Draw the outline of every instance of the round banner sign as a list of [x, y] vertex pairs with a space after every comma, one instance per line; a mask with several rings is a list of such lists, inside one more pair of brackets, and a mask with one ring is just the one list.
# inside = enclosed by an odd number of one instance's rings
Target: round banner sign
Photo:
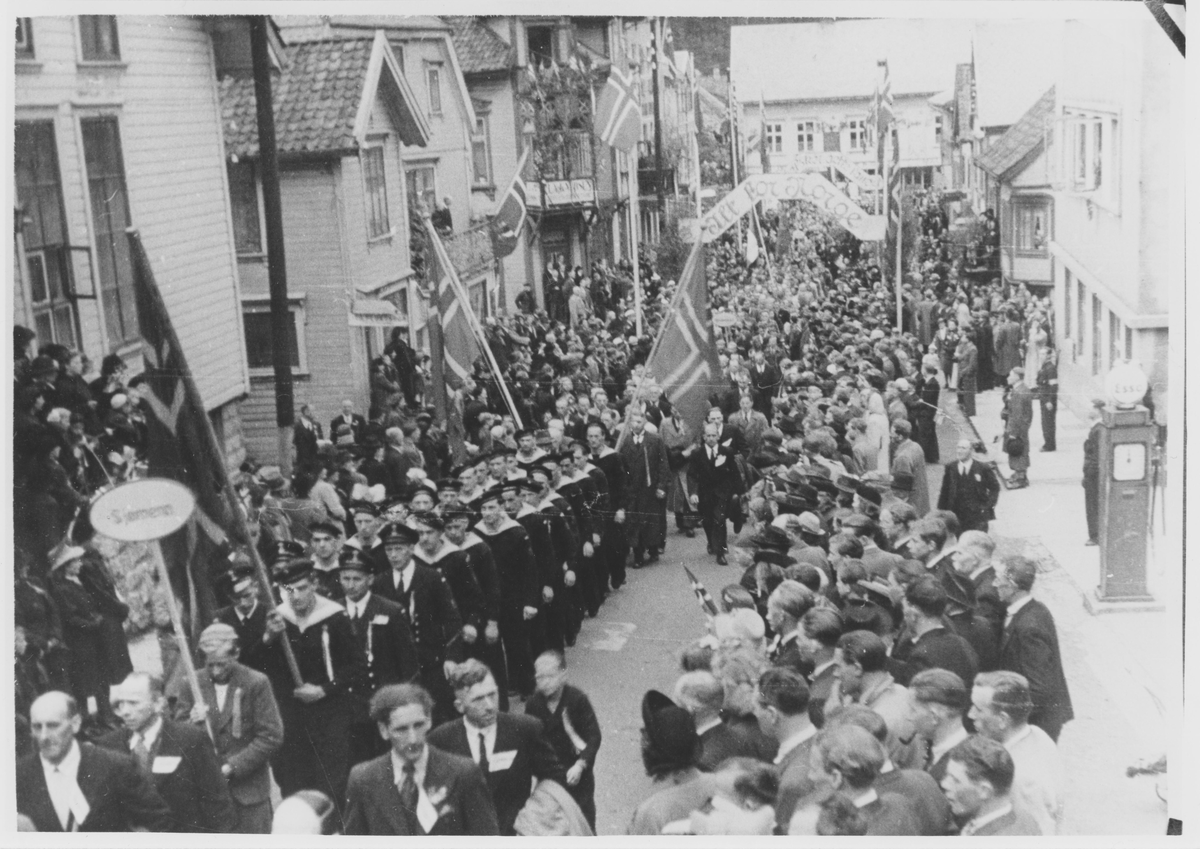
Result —
[[190, 517], [195, 507], [195, 497], [187, 487], [174, 480], [163, 478], [149, 478], [121, 484], [97, 498], [90, 507], [90, 516], [93, 527], [101, 534], [122, 541], [149, 541], [163, 538], [182, 527]]
[[1148, 379], [1142, 370], [1136, 365], [1127, 362], [1115, 365], [1106, 377], [1105, 386], [1108, 396], [1120, 407], [1133, 407], [1141, 402], [1148, 388]]

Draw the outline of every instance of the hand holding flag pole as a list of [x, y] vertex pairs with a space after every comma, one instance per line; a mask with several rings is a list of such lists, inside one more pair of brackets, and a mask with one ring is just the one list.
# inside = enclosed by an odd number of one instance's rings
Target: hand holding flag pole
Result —
[[709, 618], [719, 615], [720, 612], [711, 596], [703, 585], [688, 567], [684, 566], [684, 570], [687, 575], [701, 608]]

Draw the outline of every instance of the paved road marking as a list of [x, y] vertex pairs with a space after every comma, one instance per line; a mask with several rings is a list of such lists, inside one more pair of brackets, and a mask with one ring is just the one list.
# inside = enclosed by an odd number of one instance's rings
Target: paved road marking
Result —
[[608, 651], [616, 652], [622, 649], [637, 626], [633, 623], [615, 622], [604, 622], [600, 623], [594, 623], [594, 627], [599, 633], [587, 635], [587, 640], [580, 647], [591, 650]]

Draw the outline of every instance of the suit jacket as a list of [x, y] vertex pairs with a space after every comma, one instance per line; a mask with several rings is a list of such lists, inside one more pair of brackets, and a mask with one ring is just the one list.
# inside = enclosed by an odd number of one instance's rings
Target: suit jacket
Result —
[[359, 620], [351, 619], [351, 626], [360, 648], [367, 658], [369, 682], [366, 693], [374, 693], [379, 687], [389, 684], [413, 681], [420, 671], [417, 649], [410, 630], [406, 613], [397, 603], [373, 591], [367, 601], [363, 615]]
[[266, 606], [260, 601], [250, 616], [243, 622], [233, 605], [218, 609], [214, 616], [214, 621], [226, 624], [234, 628], [237, 633], [240, 652], [240, 660], [243, 664], [261, 672], [268, 672], [269, 666], [263, 654], [263, 637], [266, 625]]
[[806, 678], [813, 672], [814, 665], [802, 655], [797, 638], [784, 641], [782, 638], [771, 661], [773, 666], [789, 668]]
[[719, 723], [699, 736], [699, 753], [696, 760], [696, 765], [702, 772], [713, 772], [729, 757], [756, 757], [756, 753], [750, 741], [738, 735], [724, 722]]
[[[497, 730], [490, 771], [486, 777], [502, 835], [514, 835], [515, 818], [531, 794], [533, 781], [550, 779], [566, 787], [565, 771], [547, 740], [541, 721], [531, 716], [501, 713], [497, 718]], [[439, 726], [430, 733], [428, 739], [430, 744], [450, 753], [472, 758], [464, 720], [460, 718]], [[497, 769], [497, 755], [510, 751], [516, 752], [510, 765], [505, 769]]]
[[[150, 753], [154, 773], [150, 777], [158, 793], [171, 810], [170, 820], [164, 830], [183, 833], [220, 833], [226, 831], [235, 818], [228, 790], [210, 740], [205, 732], [193, 726], [164, 719], [158, 736]], [[126, 729], [119, 729], [101, 737], [97, 744], [127, 754], [132, 733]]]
[[744, 491], [744, 485], [735, 458], [736, 452], [733, 447], [718, 446], [718, 452], [715, 459], [710, 459], [707, 445], [702, 445], [699, 451], [692, 456], [688, 472], [690, 485], [694, 487], [699, 499], [701, 511], [705, 511], [711, 505], [721, 502], [725, 502]]
[[799, 801], [813, 793], [817, 788], [809, 776], [809, 763], [812, 746], [815, 739], [815, 735], [788, 752], [776, 767], [779, 778], [779, 787], [775, 807], [777, 833], [786, 834], [793, 814]]
[[340, 445], [361, 442], [366, 430], [366, 419], [360, 414], [352, 414], [348, 422], [344, 415], [338, 415], [331, 420], [328, 432], [331, 440], [336, 445]]
[[962, 530], [974, 529], [983, 530], [986, 523], [995, 519], [994, 509], [999, 496], [1000, 486], [995, 474], [990, 467], [972, 459], [968, 466], [966, 475], [961, 474], [958, 461], [945, 464], [940, 493], [937, 504], [937, 509], [953, 511], [958, 518]]
[[1063, 669], [1054, 620], [1048, 608], [1040, 601], [1030, 600], [1014, 616], [1010, 624], [1005, 628], [1001, 643], [1000, 668], [1020, 673], [1028, 679], [1033, 707], [1028, 723], [1041, 728], [1055, 738], [1064, 723], [1074, 718], [1072, 705]]
[[[461, 661], [465, 658], [461, 634], [462, 621], [449, 586], [446, 581], [436, 569], [417, 563], [414, 567], [407, 608], [410, 628], [416, 645], [421, 668], [426, 671], [438, 668], [447, 660]], [[389, 570], [374, 578], [373, 593], [398, 603], [405, 610], [402, 587], [398, 589], [394, 582], [394, 570]]]
[[911, 475], [913, 480], [912, 491], [903, 499], [914, 507], [919, 515], [923, 516], [928, 513], [930, 504], [928, 482], [925, 466], [926, 462], [924, 450], [915, 442], [910, 439], [906, 439], [894, 448], [892, 456], [891, 472], [894, 477], [898, 473], [905, 473]]
[[1014, 805], [1012, 809], [996, 819], [986, 823], [973, 832], [971, 836], [1040, 836], [1042, 831], [1034, 820], [1026, 813]]
[[955, 825], [949, 803], [938, 783], [928, 772], [912, 769], [893, 769], [888, 772], [879, 774], [873, 786], [879, 794], [894, 793], [907, 799], [911, 804], [919, 826], [919, 834], [927, 836], [946, 836], [955, 832]]
[[[441, 797], [435, 805], [440, 816], [427, 833], [432, 836], [500, 835], [495, 810], [483, 774], [472, 760], [428, 746], [428, 757], [423, 787], [431, 799]], [[353, 766], [348, 779], [344, 834], [349, 835], [386, 835], [407, 836], [412, 834], [402, 808], [391, 752]]]
[[765, 415], [757, 410], [751, 410], [749, 422], [745, 420], [743, 414], [739, 411], [730, 416], [729, 425], [741, 431], [745, 445], [744, 449], [747, 454], [753, 454], [761, 447], [764, 433], [768, 430], [770, 426]]
[[317, 456], [319, 440], [323, 439], [323, 431], [319, 423], [313, 422], [310, 428], [298, 420], [293, 427], [293, 441], [296, 451], [297, 459], [300, 464], [314, 461]]
[[[201, 668], [197, 673], [202, 697], [209, 710], [209, 715], [216, 737], [217, 760], [230, 766], [231, 772], [227, 779], [229, 792], [234, 800], [243, 805], [250, 805], [270, 800], [269, 758], [281, 747], [283, 739], [283, 723], [269, 680], [264, 674], [237, 663], [228, 682], [224, 707], [218, 711], [215, 687], [209, 672]], [[177, 704], [176, 717], [184, 722], [192, 707], [191, 689], [186, 687]]]
[[969, 689], [979, 669], [979, 663], [975, 651], [967, 640], [945, 627], [925, 632], [913, 642], [898, 642], [892, 656], [893, 664], [890, 668], [896, 681], [907, 686], [914, 675], [926, 669], [937, 668], [945, 669], [958, 675]]
[[[156, 790], [149, 777], [140, 771], [131, 755], [88, 743], [80, 743], [80, 763], [76, 781], [91, 810], [79, 827], [80, 832], [114, 832], [138, 829], [154, 832], [170, 831], [172, 823], [172, 811]], [[30, 818], [39, 832], [63, 832], [62, 826], [51, 799], [39, 755], [35, 753], [20, 760], [16, 767], [16, 810]]]

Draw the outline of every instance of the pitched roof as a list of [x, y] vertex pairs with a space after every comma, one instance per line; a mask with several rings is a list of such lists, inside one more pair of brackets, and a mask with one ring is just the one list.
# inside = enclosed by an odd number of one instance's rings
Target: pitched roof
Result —
[[464, 74], [482, 73], [506, 71], [513, 65], [512, 51], [507, 43], [489, 27], [479, 22], [474, 16], [443, 16], [443, 20], [450, 26], [453, 44]]
[[[364, 88], [373, 39], [357, 39], [296, 44], [287, 49], [288, 60], [282, 73], [273, 76], [272, 89], [278, 153], [282, 155], [346, 152], [357, 148], [354, 129], [357, 112]], [[227, 77], [220, 81], [220, 95], [226, 154], [242, 157], [258, 155], [256, 104], [253, 80]]]
[[1033, 106], [980, 156], [977, 162], [982, 169], [999, 178], [1003, 178], [1030, 155], [1041, 148], [1044, 143], [1046, 119], [1053, 115], [1056, 100], [1055, 87], [1051, 86]]
[[775, 102], [872, 97], [878, 78], [877, 60], [888, 59], [893, 96], [927, 95], [947, 89], [954, 65], [969, 60], [972, 23], [966, 19], [828, 19], [786, 24], [763, 24], [730, 28], [730, 73], [739, 101], [756, 103], [761, 95], [765, 102]]

